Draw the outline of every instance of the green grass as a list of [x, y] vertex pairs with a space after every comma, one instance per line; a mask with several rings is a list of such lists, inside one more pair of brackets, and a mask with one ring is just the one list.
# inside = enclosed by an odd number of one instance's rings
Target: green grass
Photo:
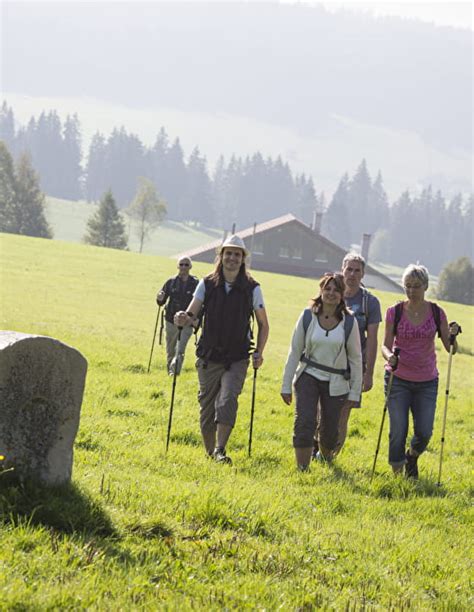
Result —
[[[222, 237], [223, 233], [221, 230], [172, 221], [166, 219], [160, 226], [151, 232], [149, 239], [144, 243], [143, 252], [151, 255], [172, 256], [184, 251], [213, 241]], [[55, 198], [47, 196], [46, 201], [46, 217], [53, 230], [54, 239], [82, 243], [86, 231], [87, 221], [96, 209], [96, 205], [83, 201], [72, 201]], [[139, 248], [139, 243], [133, 223], [129, 226], [128, 217], [124, 216], [127, 232], [129, 250], [137, 252]]]
[[[1, 235], [1, 328], [53, 336], [79, 349], [90, 362], [80, 426], [75, 445], [73, 484], [56, 491], [0, 484], [0, 610], [73, 609], [135, 610], [154, 609], [367, 609], [466, 610], [472, 608], [472, 494], [469, 420], [472, 416], [473, 308], [447, 303], [448, 318], [462, 322], [461, 351], [453, 363], [442, 488], [436, 486], [447, 355], [438, 350], [441, 386], [433, 440], [420, 461], [421, 479], [416, 484], [392, 477], [386, 462], [387, 435], [383, 442], [375, 480], [369, 480], [382, 409], [382, 362], [378, 361], [374, 390], [364, 398], [364, 408], [353, 413], [346, 447], [333, 467], [316, 465], [304, 475], [295, 471], [292, 447], [292, 411], [278, 397], [282, 371], [295, 319], [317, 288], [314, 281], [261, 273], [255, 274], [263, 287], [272, 330], [258, 382], [252, 458], [246, 456], [251, 394], [250, 374], [241, 399], [237, 424], [228, 448], [234, 467], [217, 465], [204, 458], [198, 428], [197, 384], [190, 344], [183, 374], [178, 380], [171, 443], [167, 457], [164, 451], [171, 383], [165, 372], [163, 348], [156, 346], [152, 372], [145, 374], [156, 313], [154, 298], [158, 287], [174, 270], [173, 260], [56, 241]], [[384, 309], [399, 295], [378, 293]], [[196, 274], [205, 274], [210, 266], [195, 264]]]

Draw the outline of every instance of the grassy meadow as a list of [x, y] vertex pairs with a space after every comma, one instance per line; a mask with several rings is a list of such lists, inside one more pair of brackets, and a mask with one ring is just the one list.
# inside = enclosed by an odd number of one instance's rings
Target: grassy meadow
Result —
[[[183, 374], [178, 378], [170, 450], [164, 455], [171, 383], [164, 366], [164, 348], [156, 344], [151, 374], [146, 373], [157, 309], [154, 301], [157, 289], [175, 270], [173, 260], [161, 257], [4, 234], [0, 236], [1, 276], [1, 328], [52, 336], [82, 351], [89, 364], [80, 428], [76, 439], [72, 485], [47, 491], [33, 486], [10, 486], [0, 474], [0, 610], [122, 610], [229, 609], [304, 610], [321, 609], [472, 610], [472, 496], [470, 430], [472, 424], [473, 308], [446, 303], [448, 318], [462, 323], [461, 353], [453, 358], [442, 487], [436, 487], [448, 356], [437, 340], [440, 386], [434, 436], [420, 463], [420, 481], [415, 483], [391, 476], [387, 460], [387, 421], [375, 479], [369, 480], [383, 406], [382, 359], [377, 362], [374, 389], [364, 397], [364, 407], [353, 411], [347, 443], [333, 466], [313, 465], [310, 473], [297, 473], [291, 448], [293, 411], [279, 399], [282, 371], [294, 323], [316, 288], [314, 281], [256, 272], [264, 292], [271, 329], [263, 366], [258, 375], [252, 458], [246, 457], [252, 386], [250, 373], [241, 399], [237, 424], [228, 447], [234, 466], [218, 465], [206, 458], [200, 444], [193, 346], [189, 345]], [[377, 293], [384, 309], [400, 298], [396, 294]], [[194, 264], [195, 274], [208, 273], [207, 264]]]

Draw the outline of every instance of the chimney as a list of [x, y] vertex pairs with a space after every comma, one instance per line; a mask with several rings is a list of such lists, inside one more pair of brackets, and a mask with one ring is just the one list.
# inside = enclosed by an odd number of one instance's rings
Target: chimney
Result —
[[366, 263], [368, 263], [369, 257], [369, 253], [371, 238], [371, 234], [368, 234], [364, 233], [362, 239], [361, 255], [365, 260]]
[[235, 233], [236, 227], [236, 223], [234, 222], [232, 226], [231, 234], [234, 235]]
[[313, 229], [315, 233], [320, 234], [321, 232], [322, 220], [323, 216], [323, 212], [320, 212], [314, 211], [313, 218]]

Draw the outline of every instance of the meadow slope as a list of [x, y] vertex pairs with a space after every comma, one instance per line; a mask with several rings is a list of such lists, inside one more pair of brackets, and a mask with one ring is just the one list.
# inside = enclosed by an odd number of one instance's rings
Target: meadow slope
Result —
[[[2, 234], [0, 238], [1, 262], [1, 328], [52, 336], [79, 349], [90, 363], [76, 446], [72, 486], [46, 492], [33, 486], [8, 486], [0, 474], [0, 610], [59, 609], [143, 610], [148, 609], [426, 609], [472, 609], [472, 493], [469, 419], [472, 415], [473, 307], [444, 303], [449, 318], [462, 322], [461, 352], [453, 362], [442, 488], [436, 486], [448, 354], [439, 350], [440, 390], [434, 436], [420, 466], [421, 478], [418, 484], [392, 478], [386, 461], [387, 427], [373, 483], [369, 479], [383, 405], [381, 358], [377, 363], [374, 389], [364, 398], [364, 407], [353, 412], [347, 444], [333, 467], [314, 465], [309, 473], [296, 473], [291, 445], [292, 411], [279, 398], [281, 375], [294, 323], [315, 290], [315, 281], [255, 272], [263, 287], [271, 328], [264, 366], [259, 370], [252, 458], [246, 457], [251, 394], [250, 373], [241, 399], [237, 425], [228, 448], [235, 466], [216, 465], [205, 457], [200, 445], [193, 351], [190, 343], [183, 374], [178, 380], [171, 443], [167, 457], [164, 451], [171, 383], [165, 372], [163, 347], [156, 346], [151, 374], [146, 372], [156, 312], [155, 292], [174, 271], [173, 260], [70, 243]], [[399, 298], [395, 294], [377, 293], [384, 309]], [[200, 276], [210, 269], [206, 264], [196, 264], [193, 271]]]

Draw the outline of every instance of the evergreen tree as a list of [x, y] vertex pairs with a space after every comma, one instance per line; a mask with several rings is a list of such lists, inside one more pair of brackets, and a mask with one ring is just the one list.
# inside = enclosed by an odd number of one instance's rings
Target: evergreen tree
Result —
[[349, 185], [348, 191], [349, 233], [350, 243], [361, 243], [363, 233], [367, 233], [370, 231], [369, 226], [369, 221], [371, 213], [372, 195], [372, 184], [370, 176], [368, 172], [365, 159], [363, 159]]
[[46, 220], [44, 213], [44, 194], [40, 191], [39, 178], [33, 168], [29, 154], [25, 153], [20, 156], [16, 168], [16, 182], [15, 196], [16, 224], [15, 233], [31, 236], [50, 238], [52, 237], [52, 232]]
[[212, 188], [212, 195], [215, 213], [215, 222], [217, 226], [224, 226], [229, 217], [226, 213], [227, 192], [228, 188], [227, 181], [227, 171], [224, 157], [221, 155], [217, 161], [211, 186]]
[[0, 232], [16, 233], [17, 222], [16, 217], [16, 196], [15, 192], [16, 184], [15, 173], [13, 159], [5, 143], [0, 141]]
[[4, 142], [10, 151], [14, 151], [15, 141], [15, 133], [14, 116], [13, 112], [11, 108], [7, 106], [6, 101], [4, 101], [0, 110], [0, 141]]
[[163, 191], [163, 196], [168, 204], [172, 212], [173, 219], [181, 220], [185, 220], [185, 212], [184, 208], [187, 189], [187, 180], [188, 178], [186, 166], [184, 160], [184, 154], [178, 137], [169, 149], [166, 157], [165, 172], [168, 178], [168, 192], [166, 195]]
[[96, 201], [100, 199], [100, 194], [105, 191], [104, 179], [106, 170], [106, 142], [104, 136], [98, 132], [93, 136], [90, 144], [85, 176], [85, 193], [87, 201]]
[[211, 184], [207, 170], [207, 163], [205, 158], [200, 155], [199, 149], [195, 147], [190, 156], [187, 167], [187, 174], [186, 191], [184, 195], [182, 213], [185, 219], [199, 221], [207, 225], [211, 225], [214, 221], [214, 215]]
[[119, 249], [127, 249], [127, 242], [124, 223], [118, 210], [113, 196], [110, 189], [104, 195], [101, 200], [97, 210], [90, 218], [87, 223], [87, 232], [84, 238], [84, 242], [97, 246]]
[[337, 244], [349, 248], [351, 244], [350, 219], [349, 214], [349, 178], [346, 172], [341, 179], [328, 207], [325, 217], [323, 219], [324, 234], [333, 240]]
[[267, 195], [267, 166], [260, 152], [256, 152], [251, 159], [247, 157], [244, 163], [239, 188], [239, 199], [237, 213], [237, 222], [239, 226], [244, 227], [252, 225], [255, 222], [261, 221], [266, 216], [262, 213], [263, 203], [270, 201], [276, 201]]
[[382, 173], [379, 171], [372, 187], [369, 200], [369, 213], [367, 216], [367, 226], [366, 233], [374, 234], [379, 228], [388, 228], [389, 218], [389, 204], [387, 195], [383, 185]]
[[63, 148], [64, 152], [63, 159], [62, 196], [72, 200], [80, 199], [82, 192], [81, 186], [82, 172], [81, 162], [82, 160], [82, 153], [80, 124], [76, 114], [72, 116], [67, 116], [63, 131]]
[[139, 251], [141, 253], [143, 249], [144, 242], [147, 240], [152, 229], [156, 228], [164, 218], [167, 211], [166, 204], [160, 199], [153, 183], [148, 179], [144, 177], [139, 177], [139, 183], [136, 195], [128, 211], [130, 215], [136, 222], [136, 231], [140, 242]]
[[33, 165], [41, 178], [41, 187], [44, 192], [51, 196], [58, 197], [65, 197], [62, 181], [62, 175], [64, 168], [64, 153], [62, 133], [62, 123], [57, 113], [54, 109], [47, 114], [42, 112], [35, 126], [30, 121], [27, 139], [27, 149], [30, 153]]
[[136, 185], [137, 177], [142, 176], [146, 173], [146, 162], [143, 145], [137, 136], [127, 133], [123, 127], [119, 129], [114, 129], [107, 142], [105, 160], [104, 179], [112, 188], [119, 208], [123, 208], [131, 201], [134, 196]]
[[420, 256], [417, 253], [417, 245], [419, 241], [420, 225], [420, 220], [415, 206], [408, 191], [404, 191], [392, 207], [390, 214], [390, 221], [389, 244], [390, 263], [402, 266], [405, 266], [412, 262], [420, 260]]
[[301, 220], [308, 225], [312, 225], [315, 212], [320, 208], [313, 181], [311, 177], [307, 180], [304, 174], [295, 178], [295, 187], [297, 198], [297, 205], [294, 214]]
[[170, 178], [167, 165], [167, 158], [169, 150], [169, 139], [165, 129], [161, 127], [156, 139], [154, 146], [148, 151], [148, 160], [150, 172], [150, 177], [154, 184], [157, 185], [160, 192], [166, 201], [170, 202], [169, 196], [171, 191], [170, 184]]

